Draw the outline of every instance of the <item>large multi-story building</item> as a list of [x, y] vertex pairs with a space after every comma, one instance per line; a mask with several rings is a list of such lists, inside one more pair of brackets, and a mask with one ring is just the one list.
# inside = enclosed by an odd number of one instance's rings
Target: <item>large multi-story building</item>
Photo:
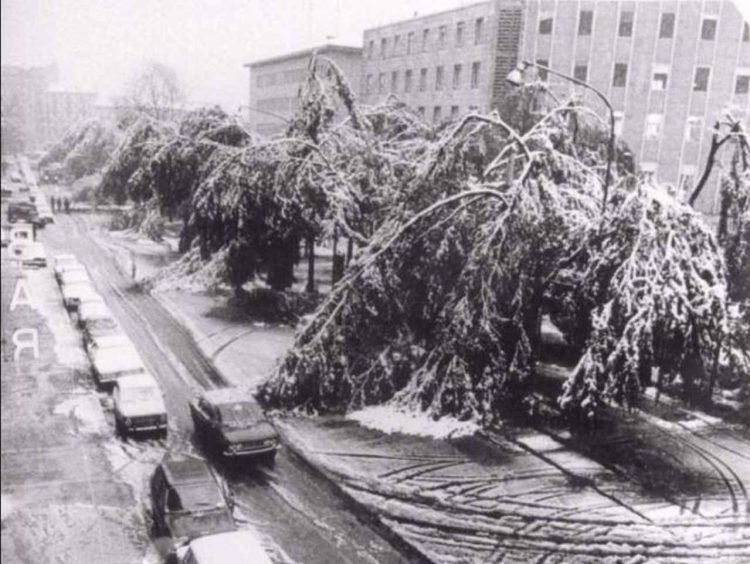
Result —
[[2, 108], [3, 130], [3, 151], [8, 152], [30, 151], [40, 149], [59, 140], [69, 128], [77, 122], [93, 116], [96, 94], [55, 89], [51, 86], [57, 81], [57, 70], [54, 64], [46, 67], [25, 68], [14, 66], [2, 66]]
[[[617, 131], [633, 150], [644, 172], [654, 174], [659, 180], [689, 189], [699, 174], [711, 143], [710, 126], [730, 108], [737, 117], [750, 118], [750, 31], [732, 0], [494, 0], [365, 30], [361, 88], [363, 100], [374, 104], [392, 93], [417, 109], [428, 121], [441, 122], [474, 109], [486, 111], [496, 106], [509, 87], [506, 74], [521, 60], [531, 61], [587, 82], [611, 100], [617, 123]], [[528, 73], [549, 82], [552, 90], [572, 94], [573, 83], [544, 73]], [[716, 211], [716, 189], [706, 190], [697, 206], [704, 211]], [[596, 98], [577, 86], [577, 92], [605, 115]]]
[[272, 135], [283, 132], [298, 106], [299, 90], [303, 82], [313, 52], [332, 60], [349, 80], [356, 92], [361, 70], [361, 48], [327, 44], [313, 49], [308, 49], [249, 63], [243, 66], [249, 69], [249, 122], [252, 131], [264, 135]]
[[45, 137], [44, 125], [42, 118], [45, 112], [45, 93], [49, 87], [57, 78], [57, 70], [55, 66], [27, 68], [3, 65], [1, 69], [0, 82], [1, 82], [0, 95], [2, 102], [2, 142], [3, 152], [16, 152], [36, 149], [43, 145]]
[[[573, 1], [527, 0], [520, 49], [522, 58], [581, 79], [602, 92], [610, 101], [615, 111], [617, 131], [636, 155], [642, 171], [653, 174], [660, 180], [689, 191], [701, 173], [711, 142], [713, 124], [728, 111], [746, 120], [750, 117], [750, 30], [732, 0], [633, 0], [621, 1], [587, 0]], [[716, 181], [713, 177], [710, 190], [705, 190], [697, 205], [702, 211], [715, 212], [718, 208]], [[565, 93], [572, 87], [567, 81], [548, 76], [552, 88]], [[595, 105], [596, 98], [589, 96], [585, 99]]]

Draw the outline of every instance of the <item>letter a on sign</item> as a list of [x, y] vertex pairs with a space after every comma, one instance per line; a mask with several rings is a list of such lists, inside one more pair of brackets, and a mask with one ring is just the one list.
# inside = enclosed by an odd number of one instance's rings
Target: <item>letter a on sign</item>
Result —
[[18, 278], [10, 306], [10, 311], [14, 311], [15, 308], [22, 305], [27, 305], [33, 308], [31, 297], [26, 285], [26, 281], [22, 278]]

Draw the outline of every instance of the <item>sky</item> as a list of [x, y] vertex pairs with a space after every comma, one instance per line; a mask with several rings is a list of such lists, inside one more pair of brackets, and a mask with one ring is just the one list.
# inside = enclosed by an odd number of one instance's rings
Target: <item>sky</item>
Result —
[[59, 81], [56, 88], [99, 92], [98, 104], [106, 104], [123, 89], [127, 81], [146, 60], [158, 61], [174, 67], [192, 104], [220, 104], [230, 113], [248, 102], [248, 71], [242, 65], [248, 62], [329, 42], [361, 47], [363, 30], [377, 25], [474, 3], [470, 0], [1, 0], [1, 64], [29, 66], [57, 63]]

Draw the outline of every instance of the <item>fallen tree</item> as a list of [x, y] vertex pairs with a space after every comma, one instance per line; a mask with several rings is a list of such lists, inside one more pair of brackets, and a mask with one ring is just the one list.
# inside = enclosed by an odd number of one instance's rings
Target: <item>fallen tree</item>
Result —
[[[723, 260], [715, 239], [694, 212], [657, 186], [625, 176], [623, 168], [604, 208], [601, 145], [576, 142], [579, 127], [598, 128], [585, 109], [567, 104], [553, 110], [521, 136], [496, 114], [468, 116], [423, 153], [418, 172], [408, 183], [400, 201], [416, 204], [398, 206], [374, 235], [353, 266], [301, 333], [276, 374], [260, 389], [259, 396], [268, 406], [318, 413], [347, 411], [386, 402], [439, 417], [445, 414], [490, 425], [507, 412], [526, 408], [535, 388], [535, 368], [541, 352], [541, 318], [547, 313], [568, 330], [579, 331], [580, 363], [565, 386], [560, 402], [565, 409], [589, 421], [608, 400], [636, 407], [646, 375], [677, 366], [690, 374], [688, 387], [707, 386], [707, 368], [727, 330], [726, 282]], [[476, 148], [481, 158], [466, 158]]]

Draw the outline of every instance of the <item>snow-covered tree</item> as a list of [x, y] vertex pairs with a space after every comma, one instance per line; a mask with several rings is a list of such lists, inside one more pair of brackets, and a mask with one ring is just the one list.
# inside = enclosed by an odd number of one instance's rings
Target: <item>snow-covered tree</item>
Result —
[[60, 164], [67, 177], [72, 181], [99, 172], [106, 166], [123, 133], [118, 129], [107, 125], [96, 119], [92, 119], [77, 124], [70, 128], [63, 137], [54, 145], [50, 149], [40, 161], [39, 166], [43, 167], [53, 164]]
[[[564, 407], [592, 417], [605, 400], [634, 404], [640, 391], [640, 376], [670, 363], [660, 351], [665, 346], [683, 368], [700, 371], [700, 362], [711, 357], [726, 330], [724, 266], [715, 240], [692, 211], [665, 194], [665, 189], [622, 178], [603, 208], [602, 155], [599, 145], [580, 141], [579, 136], [599, 127], [587, 111], [574, 103], [555, 108], [521, 135], [496, 114], [469, 116], [445, 132], [442, 138], [411, 154], [418, 164], [399, 188], [403, 193], [351, 269], [302, 332], [277, 373], [261, 388], [260, 397], [271, 406], [321, 411], [343, 411], [375, 403], [392, 402], [415, 410], [491, 423], [506, 411], [520, 408], [534, 390], [535, 366], [541, 348], [540, 330], [543, 313], [589, 323], [580, 344], [582, 361], [566, 386], [562, 401]], [[553, 307], [557, 299], [573, 306]]]

